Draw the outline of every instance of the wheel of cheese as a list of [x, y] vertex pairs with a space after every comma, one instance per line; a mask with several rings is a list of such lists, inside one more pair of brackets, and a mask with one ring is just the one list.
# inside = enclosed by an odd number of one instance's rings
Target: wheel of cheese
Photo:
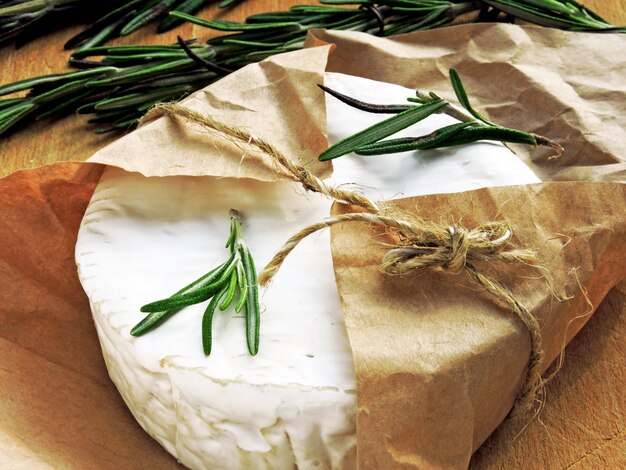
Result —
[[[150, 178], [110, 167], [104, 173], [85, 214], [78, 236], [76, 256], [80, 280], [89, 299], [108, 372], [138, 423], [184, 465], [194, 469], [273, 468], [355, 468], [355, 381], [352, 357], [334, 279], [328, 231], [312, 235], [292, 253], [270, 286], [261, 292], [261, 337], [259, 354], [253, 358], [247, 353], [243, 316], [230, 309], [215, 315], [213, 351], [208, 358], [202, 353], [201, 320], [205, 303], [185, 308], [149, 334], [135, 338], [129, 331], [144, 316], [139, 309], [144, 304], [171, 294], [227, 259], [228, 211], [232, 206], [243, 212], [244, 236], [259, 268], [265, 264], [286, 239], [302, 227], [328, 216], [332, 202], [319, 195], [304, 192], [296, 183], [271, 183], [239, 178], [187, 177]], [[335, 160], [332, 184], [354, 183], [375, 200], [432, 193], [455, 192], [485, 187], [539, 182], [535, 175], [502, 144], [479, 143], [448, 149], [370, 157], [350, 155]], [[373, 103], [401, 103], [414, 92], [401, 87], [338, 74], [325, 75], [326, 86]], [[328, 141], [335, 142], [387, 117], [357, 111], [327, 96]], [[446, 115], [434, 115], [401, 134], [420, 135], [455, 121]]]

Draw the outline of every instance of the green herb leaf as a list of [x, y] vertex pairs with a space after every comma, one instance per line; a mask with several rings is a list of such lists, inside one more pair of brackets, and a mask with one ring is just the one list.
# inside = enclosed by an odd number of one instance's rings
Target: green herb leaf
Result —
[[234, 310], [238, 313], [242, 310], [247, 300], [248, 283], [243, 266], [244, 265], [239, 265], [237, 269], [238, 283], [240, 290], [240, 295], [237, 303]]
[[201, 26], [220, 31], [230, 32], [245, 31], [273, 30], [294, 31], [299, 31], [303, 28], [298, 22], [283, 22], [261, 23], [243, 23], [230, 21], [216, 20], [212, 21], [208, 20], [204, 20], [181, 12], [173, 11], [170, 15], [187, 21]]
[[226, 291], [226, 297], [225, 295], [224, 300], [220, 305], [220, 310], [224, 310], [229, 307], [232, 302], [234, 298], [237, 285], [237, 273], [235, 272], [230, 275], [230, 281], [228, 287]]
[[[191, 14], [197, 11], [202, 5], [206, 3], [206, 0], [185, 0], [180, 4], [175, 7], [176, 11], [188, 14]], [[157, 28], [157, 32], [162, 33], [170, 30], [184, 22], [184, 19], [179, 18], [170, 15], [163, 19]]]
[[179, 311], [177, 310], [165, 310], [167, 311], [155, 312], [151, 313], [147, 316], [131, 329], [130, 334], [133, 336], [140, 336], [146, 333], [155, 328], [164, 322]]
[[409, 151], [431, 149], [448, 146], [445, 142], [449, 142], [451, 138], [460, 132], [465, 128], [473, 124], [470, 122], [464, 122], [441, 128], [426, 136], [402, 138], [379, 141], [379, 142], [357, 148], [355, 151], [358, 155], [375, 155], [404, 152]]
[[[236, 254], [232, 254], [229, 260], [192, 283], [193, 288], [186, 289], [182, 289], [170, 297], [147, 304], [141, 307], [141, 312], [153, 312], [190, 305], [201, 302], [208, 299], [223, 286], [225, 273], [234, 263]], [[203, 298], [205, 300], [197, 300]]]
[[445, 107], [447, 103], [443, 100], [440, 100], [419, 106], [415, 106], [410, 109], [367, 128], [337, 143], [322, 153], [319, 157], [319, 161], [327, 161], [352, 152], [358, 148], [378, 141], [422, 120]]
[[[158, 326], [178, 311], [179, 310], [166, 310], [168, 311], [154, 312], [149, 314], [131, 330], [131, 335], [138, 336], [144, 334]], [[174, 295], [182, 294], [195, 291], [200, 287], [209, 282], [219, 275], [219, 271], [223, 265], [216, 268], [179, 290]]]
[[204, 353], [206, 356], [210, 355], [212, 346], [212, 320], [217, 306], [221, 299], [226, 293], [228, 289], [224, 289], [213, 297], [209, 303], [204, 313], [202, 320], [202, 341]]
[[491, 125], [495, 125], [495, 124], [486, 119], [471, 106], [470, 102], [459, 75], [455, 69], [451, 68], [449, 71], [450, 80], [453, 88], [458, 99], [462, 106], [473, 116], [486, 124]]
[[244, 270], [248, 280], [245, 307], [246, 326], [247, 338], [247, 344], [250, 355], [255, 356], [258, 352], [259, 348], [260, 326], [260, 310], [258, 298], [258, 286], [256, 270], [253, 259], [246, 246], [241, 247]]

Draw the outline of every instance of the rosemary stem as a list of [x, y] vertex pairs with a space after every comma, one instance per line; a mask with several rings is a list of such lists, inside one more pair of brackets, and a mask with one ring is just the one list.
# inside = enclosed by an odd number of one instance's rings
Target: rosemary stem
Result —
[[239, 211], [235, 209], [230, 209], [229, 214], [231, 222], [231, 229], [233, 232], [232, 251], [235, 252], [239, 248], [240, 248], [243, 242], [242, 235], [242, 229], [241, 225], [242, 223], [241, 219], [241, 215]]
[[[507, 128], [490, 121], [474, 108], [471, 104], [458, 72], [453, 67], [450, 71], [450, 80], [458, 100], [465, 110], [456, 109], [447, 101], [432, 92], [427, 94], [416, 90], [416, 98], [406, 99], [418, 105], [379, 105], [367, 103], [342, 94], [319, 84], [321, 89], [348, 105], [367, 112], [393, 114], [395, 115], [336, 143], [320, 154], [318, 160], [323, 161], [334, 159], [351, 152], [361, 155], [377, 155], [418, 150], [427, 150], [471, 143], [482, 140], [500, 141], [504, 143], [520, 143], [535, 146], [539, 145], [548, 146], [556, 152], [552, 158], [558, 158], [563, 152], [563, 147], [553, 140], [528, 132]], [[440, 128], [428, 135], [390, 139], [384, 139], [434, 113], [446, 114], [461, 122]]]
[[450, 9], [452, 18], [455, 18], [464, 14], [469, 13], [473, 11], [480, 10], [484, 5], [484, 3], [477, 1], [468, 1], [470, 2], [465, 2], [457, 4], [450, 5]]
[[[482, 122], [476, 119], [468, 113], [460, 109], [453, 107], [449, 102], [445, 107], [437, 113], [448, 115], [462, 122], [472, 122], [485, 127], [490, 127]], [[555, 141], [546, 137], [532, 133], [530, 135], [535, 138], [537, 146], [547, 146], [551, 148], [555, 151], [555, 155], [550, 158], [558, 158], [563, 154], [564, 150], [563, 146], [562, 146]], [[416, 89], [416, 96], [420, 99], [427, 102], [432, 102], [435, 98]]]
[[[473, 122], [471, 121], [479, 122], [472, 116], [468, 113], [464, 111], [454, 107], [448, 102], [438, 113], [448, 115], [462, 122]], [[434, 101], [434, 98], [428, 94], [422, 92], [416, 89], [416, 96], [421, 100], [428, 102]]]

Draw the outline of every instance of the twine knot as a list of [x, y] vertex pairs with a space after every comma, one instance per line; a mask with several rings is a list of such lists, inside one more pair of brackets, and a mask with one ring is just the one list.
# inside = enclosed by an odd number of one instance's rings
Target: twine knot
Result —
[[459, 226], [450, 226], [446, 229], [420, 220], [416, 225], [421, 229], [413, 231], [418, 235], [410, 236], [400, 242], [398, 247], [388, 250], [383, 259], [381, 268], [385, 272], [392, 274], [421, 274], [424, 270], [432, 268], [439, 269], [454, 274], [461, 274], [469, 263], [478, 260], [504, 260], [529, 261], [533, 256], [532, 252], [518, 250], [504, 251], [504, 247], [511, 237], [511, 231], [505, 224], [497, 223], [492, 223], [469, 229]]
[[470, 240], [467, 235], [467, 230], [451, 227], [449, 229], [450, 234], [449, 245], [443, 249], [447, 249], [448, 259], [446, 263], [442, 267], [450, 272], [457, 274], [463, 270], [466, 264], [468, 254], [470, 250]]

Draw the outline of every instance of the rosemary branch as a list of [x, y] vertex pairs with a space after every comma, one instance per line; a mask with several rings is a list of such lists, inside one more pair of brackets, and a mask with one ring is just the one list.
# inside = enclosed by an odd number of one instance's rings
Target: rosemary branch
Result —
[[234, 209], [230, 210], [230, 234], [226, 245], [231, 254], [228, 260], [167, 298], [152, 302], [141, 307], [141, 312], [148, 312], [147, 316], [131, 329], [131, 335], [140, 336], [159, 326], [182, 308], [210, 300], [203, 316], [202, 325], [202, 340], [204, 353], [210, 356], [212, 345], [212, 320], [216, 309], [225, 310], [233, 303], [237, 289], [240, 295], [234, 307], [237, 313], [244, 309], [245, 313], [247, 348], [252, 357], [258, 353], [259, 346], [260, 314], [257, 275], [253, 259], [248, 248], [243, 239], [240, 213]]
[[[272, 12], [249, 16], [244, 23], [202, 20], [188, 14], [194, 1], [188, 0], [180, 4], [172, 3], [171, 21], [187, 21], [227, 33], [210, 40], [206, 46], [195, 45], [194, 40], [186, 41], [186, 49], [177, 45], [93, 47], [110, 36], [93, 36], [85, 32], [81, 49], [73, 53], [69, 64], [83, 70], [32, 78], [0, 87], [0, 97], [28, 89], [28, 96], [0, 100], [0, 136], [20, 124], [75, 112], [96, 115], [87, 122], [100, 126], [96, 132], [125, 130], [134, 125], [145, 112], [157, 102], [179, 100], [190, 93], [206, 86], [232, 71], [275, 54], [299, 49], [303, 46], [307, 32], [315, 28], [356, 31], [383, 36], [389, 36], [439, 27], [453, 22], [458, 15], [474, 12], [482, 21], [498, 21], [511, 15], [539, 24], [573, 30], [621, 31], [578, 3], [567, 0], [492, 0], [471, 1], [447, 0], [323, 0], [321, 5], [297, 5], [286, 11]], [[154, 0], [134, 0], [123, 4], [130, 5], [161, 3]], [[106, 16], [93, 26], [104, 26]], [[0, 0], [0, 26], [4, 3]]]
[[[77, 24], [92, 23], [89, 27], [69, 40], [64, 46], [67, 50], [81, 45], [83, 48], [96, 46], [116, 37], [127, 35], [157, 20], [161, 20], [157, 29], [159, 33], [167, 31], [182, 23], [181, 19], [168, 16], [169, 12], [175, 10], [187, 13], [194, 13], [207, 4], [216, 2], [217, 0], [93, 0], [0, 0], [0, 46], [15, 41], [18, 47], [31, 39], [68, 24]], [[241, 0], [223, 0], [219, 3], [221, 8], [227, 7]]]
[[[409, 151], [434, 149], [470, 143], [480, 140], [494, 140], [503, 142], [550, 146], [555, 152], [555, 157], [559, 157], [563, 152], [563, 147], [551, 139], [531, 133], [504, 127], [491, 122], [474, 109], [470, 102], [460, 77], [453, 67], [450, 71], [450, 80], [458, 100], [468, 113], [460, 111], [432, 92], [428, 94], [416, 91], [417, 98], [408, 98], [414, 105], [376, 105], [363, 102], [344, 95], [325, 86], [319, 85], [323, 90], [348, 105], [367, 112], [394, 114], [394, 116], [367, 128], [334, 144], [319, 156], [319, 161], [328, 161], [353, 152], [360, 155], [377, 155]], [[439, 128], [428, 135], [382, 140], [426, 118], [435, 113], [446, 113], [462, 122]]]

